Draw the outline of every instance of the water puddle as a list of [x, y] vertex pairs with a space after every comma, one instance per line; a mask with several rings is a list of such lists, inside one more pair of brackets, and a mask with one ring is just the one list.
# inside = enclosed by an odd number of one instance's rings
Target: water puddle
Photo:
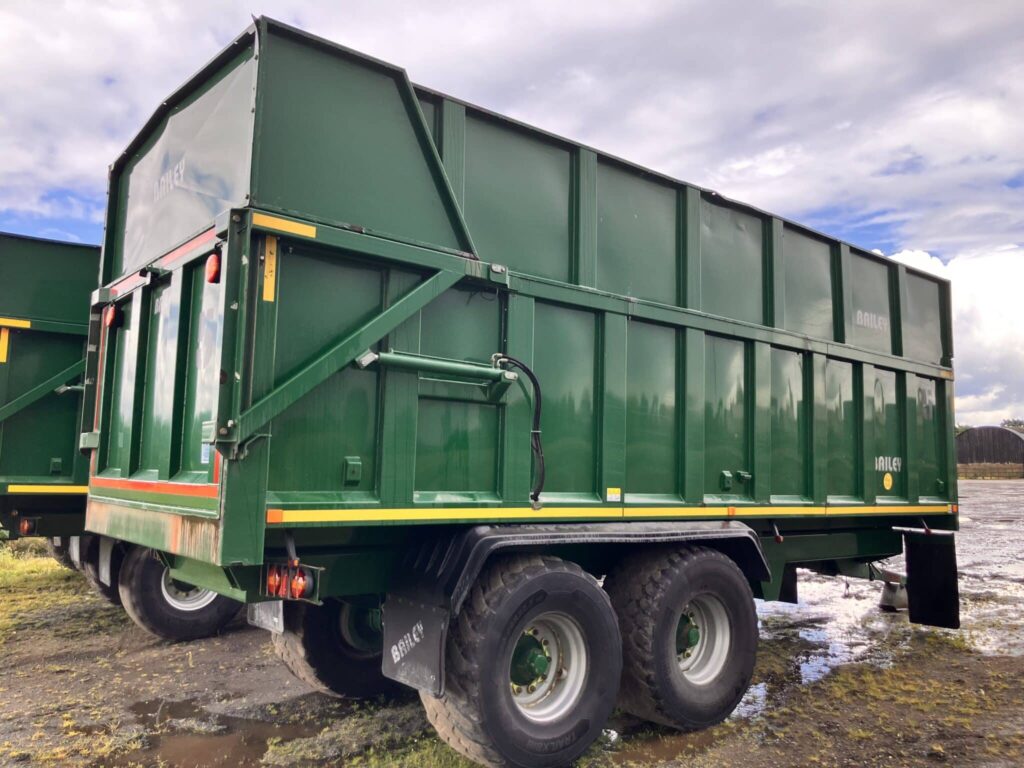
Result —
[[103, 760], [103, 766], [140, 766], [158, 765], [162, 768], [213, 768], [223, 766], [236, 766], [240, 768], [259, 768], [270, 739], [285, 741], [316, 735], [323, 723], [309, 722], [285, 722], [212, 714], [195, 701], [171, 701], [155, 700], [136, 703], [131, 710], [145, 730], [147, 744], [144, 748], [123, 754], [113, 761]]

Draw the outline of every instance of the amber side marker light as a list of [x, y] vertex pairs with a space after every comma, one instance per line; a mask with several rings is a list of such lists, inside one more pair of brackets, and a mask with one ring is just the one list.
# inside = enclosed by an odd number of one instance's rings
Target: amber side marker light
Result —
[[220, 282], [220, 256], [219, 252], [215, 251], [207, 258], [205, 265], [205, 278], [207, 283], [215, 284]]
[[115, 326], [118, 320], [118, 311], [116, 305], [110, 305], [104, 310], [103, 323], [106, 328], [111, 328]]

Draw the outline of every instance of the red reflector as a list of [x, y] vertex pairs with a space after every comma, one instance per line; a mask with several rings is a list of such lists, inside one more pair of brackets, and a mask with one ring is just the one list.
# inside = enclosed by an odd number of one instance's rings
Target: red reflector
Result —
[[215, 251], [207, 258], [205, 266], [205, 278], [207, 283], [219, 283], [220, 279], [220, 256], [219, 252]]
[[306, 597], [312, 586], [312, 580], [309, 578], [304, 570], [301, 569], [296, 571], [291, 580], [291, 596], [294, 598], [301, 598]]
[[35, 531], [35, 521], [30, 519], [22, 519], [19, 523], [19, 531], [21, 535], [26, 536], [32, 535]]
[[268, 567], [267, 580], [267, 591], [269, 595], [275, 595], [278, 593], [282, 580], [280, 569], [276, 566], [273, 565]]
[[113, 305], [109, 305], [104, 312], [104, 323], [105, 327], [110, 328], [114, 326], [117, 320], [117, 308]]

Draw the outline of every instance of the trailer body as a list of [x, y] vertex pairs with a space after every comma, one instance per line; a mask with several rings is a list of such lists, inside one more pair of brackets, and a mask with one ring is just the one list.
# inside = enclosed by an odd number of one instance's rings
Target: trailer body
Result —
[[[164, 103], [113, 167], [101, 280], [92, 315], [82, 449], [92, 454], [87, 530], [161, 552], [178, 578], [251, 603], [392, 597], [390, 616], [435, 612], [423, 676], [394, 668], [388, 674], [439, 693], [445, 626], [461, 606], [454, 584], [470, 583], [486, 562], [475, 541], [567, 552], [596, 572], [609, 569], [646, 523], [653, 541], [706, 541], [707, 521], [723, 522], [714, 546], [737, 561], [760, 598], [795, 599], [795, 566], [873, 577], [872, 563], [903, 551], [904, 536], [957, 529], [949, 283], [780, 218], [409, 83], [404, 71], [263, 18]], [[540, 469], [531, 421], [541, 392], [507, 364], [516, 360], [536, 376], [543, 395], [544, 490], [532, 499]], [[955, 625], [955, 593], [938, 601], [912, 600], [912, 619]], [[952, 548], [922, 546], [921, 571], [949, 569]], [[544, 544], [535, 526], [553, 525]]]
[[[99, 290], [93, 295], [81, 448], [91, 455], [87, 530], [161, 552], [174, 577], [250, 603], [250, 620], [278, 632], [275, 647], [303, 679], [347, 696], [376, 695], [397, 679], [423, 691], [427, 714], [443, 736], [455, 720], [475, 730], [463, 752], [488, 764], [564, 764], [586, 749], [614, 706], [621, 659], [628, 710], [646, 719], [692, 728], [725, 718], [749, 683], [757, 637], [752, 598], [796, 600], [796, 568], [900, 582], [874, 563], [907, 550], [910, 620], [947, 626], [958, 625], [954, 532], [957, 524], [949, 283], [818, 232], [411, 83], [402, 70], [265, 18], [259, 20], [162, 105], [113, 166]], [[641, 650], [621, 626], [664, 620], [655, 652]], [[723, 692], [701, 710], [687, 680], [695, 668]], [[676, 678], [648, 668], [652, 656], [679, 656]], [[658, 680], [691, 693], [651, 692]], [[480, 677], [445, 686], [470, 668]]]
[[96, 287], [99, 268], [100, 247], [0, 233], [0, 525], [14, 538], [27, 534], [62, 538], [83, 532], [88, 475], [87, 458], [77, 450], [90, 293]]

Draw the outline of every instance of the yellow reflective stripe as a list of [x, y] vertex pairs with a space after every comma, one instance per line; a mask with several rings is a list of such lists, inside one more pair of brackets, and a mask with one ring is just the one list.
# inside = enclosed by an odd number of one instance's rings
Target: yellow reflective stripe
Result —
[[7, 493], [44, 494], [86, 494], [88, 491], [88, 486], [53, 485], [32, 485], [26, 484], [18, 485], [7, 485]]
[[297, 509], [293, 510], [267, 509], [267, 522], [272, 523], [362, 522], [414, 522], [471, 519], [543, 519], [566, 518], [621, 518], [622, 510], [618, 507], [551, 507], [536, 511], [530, 507], [487, 507], [483, 508], [412, 508], [390, 509], [381, 508], [359, 509], [335, 509], [327, 510]]
[[17, 328], [25, 328], [23, 329], [31, 328], [31, 321], [29, 320], [10, 318], [4, 317], [0, 317], [0, 327]]
[[317, 230], [315, 226], [296, 222], [260, 213], [254, 213], [252, 221], [255, 226], [259, 227], [266, 228], [310, 238], [316, 238]]
[[691, 518], [812, 516], [853, 515], [883, 515], [887, 514], [908, 515], [952, 512], [951, 505], [873, 505], [867, 506], [775, 506], [657, 507], [546, 507], [538, 511], [529, 507], [413, 508], [291, 509], [271, 508], [267, 510], [266, 521], [270, 524], [344, 522], [420, 522], [462, 520], [603, 518]]
[[264, 302], [274, 302], [276, 293], [277, 249], [277, 238], [269, 235], [266, 239], [266, 245], [264, 259], [262, 298]]
[[9, 338], [9, 328], [4, 327], [0, 329], [0, 364], [8, 362]]

